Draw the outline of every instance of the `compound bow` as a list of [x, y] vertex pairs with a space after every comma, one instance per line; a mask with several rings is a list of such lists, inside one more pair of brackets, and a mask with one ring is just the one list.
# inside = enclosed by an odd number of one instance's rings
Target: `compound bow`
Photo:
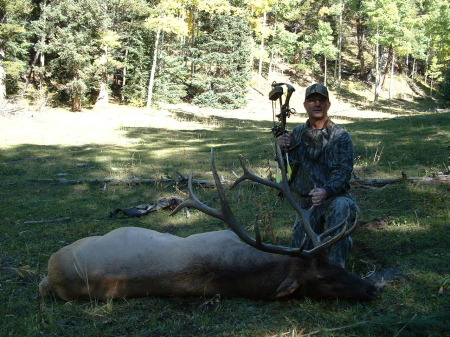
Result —
[[[291, 84], [285, 83], [281, 83], [273, 82], [272, 85], [273, 88], [269, 94], [269, 98], [273, 103], [277, 100], [279, 100], [280, 106], [280, 113], [275, 116], [281, 124], [279, 125], [275, 125], [275, 117], [274, 120], [274, 126], [272, 130], [274, 137], [278, 137], [286, 132], [286, 119], [296, 112], [295, 109], [289, 107], [289, 102], [293, 92], [296, 90]], [[287, 86], [287, 93], [286, 97], [284, 105], [282, 101], [283, 91], [283, 85]], [[275, 115], [275, 112], [272, 113]], [[274, 112], [274, 106], [273, 109]]]
[[[289, 101], [295, 89], [293, 86], [287, 83], [281, 83], [273, 82], [272, 85], [273, 88], [269, 94], [269, 98], [272, 102], [272, 107], [274, 118], [274, 127], [272, 128], [272, 132], [275, 138], [277, 138], [287, 132], [286, 127], [286, 119], [296, 112], [295, 109], [289, 107]], [[285, 161], [286, 165], [288, 179], [290, 179], [292, 172], [291, 166], [289, 164], [289, 160], [287, 151], [284, 151], [284, 156], [283, 160]], [[279, 99], [280, 109], [280, 114], [275, 115], [274, 103]], [[284, 104], [283, 104], [282, 100], [283, 92], [283, 85], [287, 86], [287, 93]], [[277, 171], [276, 178], [277, 182], [281, 181], [281, 175], [279, 172], [278, 163], [277, 165]], [[275, 125], [275, 116], [281, 124]]]

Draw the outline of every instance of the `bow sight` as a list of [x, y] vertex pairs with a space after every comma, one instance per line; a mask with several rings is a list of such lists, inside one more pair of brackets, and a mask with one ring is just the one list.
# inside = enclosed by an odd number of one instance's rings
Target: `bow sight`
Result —
[[[279, 83], [273, 82], [272, 85], [273, 88], [269, 94], [269, 98], [273, 103], [277, 100], [279, 100], [280, 106], [280, 113], [275, 116], [281, 124], [280, 125], [276, 125], [272, 128], [272, 132], [276, 138], [286, 132], [286, 118], [289, 118], [291, 114], [295, 114], [295, 109], [289, 107], [289, 101], [293, 92], [295, 91], [295, 88], [291, 85], [287, 83]], [[282, 100], [283, 92], [283, 85], [287, 86], [287, 93], [284, 104], [283, 104]]]

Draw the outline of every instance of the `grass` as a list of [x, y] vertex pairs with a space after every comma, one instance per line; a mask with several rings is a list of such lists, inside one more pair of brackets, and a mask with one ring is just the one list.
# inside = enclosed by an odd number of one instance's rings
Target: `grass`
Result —
[[[376, 229], [361, 228], [354, 235], [355, 246], [348, 261], [348, 269], [363, 276], [374, 270], [397, 268], [398, 276], [385, 286], [379, 298], [369, 303], [300, 300], [274, 301], [216, 298], [146, 298], [107, 302], [64, 302], [54, 298], [40, 300], [37, 290], [39, 280], [45, 272], [49, 256], [63, 246], [85, 236], [102, 235], [120, 226], [139, 226], [184, 236], [194, 233], [225, 228], [223, 224], [193, 210], [190, 219], [181, 213], [171, 218], [164, 210], [138, 219], [110, 219], [108, 215], [111, 210], [153, 202], [164, 196], [174, 195], [184, 197], [185, 186], [144, 185], [122, 186], [118, 185], [45, 183], [32, 180], [38, 178], [153, 178], [176, 177], [175, 170], [188, 174], [191, 167], [210, 180], [209, 153], [211, 146], [216, 148], [217, 169], [225, 178], [234, 179], [233, 171], [240, 173], [237, 155], [242, 154], [247, 158], [251, 169], [264, 177], [273, 172], [272, 149], [270, 132], [272, 122], [219, 117], [200, 117], [174, 110], [173, 115], [180, 121], [195, 123], [196, 127], [168, 130], [146, 126], [121, 127], [121, 136], [136, 141], [65, 145], [43, 145], [28, 143], [4, 146], [0, 154], [0, 196], [2, 203], [0, 210], [0, 298], [1, 336], [298, 336], [305, 335], [336, 336], [443, 336], [449, 334], [449, 268], [448, 264], [449, 230], [449, 184], [397, 184], [378, 189], [354, 189], [362, 211], [361, 220], [366, 221], [379, 217], [387, 219], [388, 226]], [[412, 176], [427, 176], [434, 172], [444, 171], [448, 163], [450, 113], [429, 113], [416, 104], [414, 110], [403, 110], [403, 119], [368, 119], [350, 118], [345, 126], [351, 132], [355, 145], [355, 172], [363, 178], [400, 177], [401, 170]], [[232, 204], [239, 204], [235, 211], [245, 224], [253, 225], [255, 211], [262, 218], [272, 218], [273, 240], [285, 244], [290, 242], [293, 214], [284, 211], [289, 207], [266, 188], [244, 185], [229, 194]], [[25, 221], [53, 219], [71, 217], [72, 221], [57, 223], [24, 224]], [[201, 200], [213, 200], [215, 190], [197, 190]]]

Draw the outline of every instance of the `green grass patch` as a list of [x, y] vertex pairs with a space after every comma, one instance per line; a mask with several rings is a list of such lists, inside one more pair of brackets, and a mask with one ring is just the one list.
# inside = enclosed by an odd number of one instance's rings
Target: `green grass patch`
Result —
[[[266, 177], [275, 172], [269, 122], [249, 121], [218, 117], [196, 120], [206, 126], [197, 130], [179, 130], [171, 132], [149, 127], [124, 128], [128, 137], [139, 140], [137, 144], [126, 146], [88, 144], [81, 146], [46, 146], [25, 144], [3, 149], [0, 153], [0, 196], [2, 203], [0, 210], [0, 318], [0, 336], [298, 336], [309, 333], [324, 336], [443, 336], [449, 334], [449, 199], [449, 184], [397, 184], [375, 189], [358, 189], [354, 191], [362, 211], [361, 220], [368, 221], [374, 218], [386, 218], [387, 226], [380, 228], [362, 228], [354, 234], [355, 245], [348, 262], [349, 270], [361, 275], [388, 268], [398, 268], [398, 277], [384, 287], [378, 299], [369, 303], [356, 303], [341, 301], [312, 301], [308, 300], [268, 301], [217, 298], [207, 305], [209, 298], [145, 298], [103, 303], [91, 302], [64, 302], [54, 298], [41, 300], [38, 295], [37, 284], [46, 271], [48, 258], [61, 247], [85, 236], [102, 235], [120, 226], [139, 226], [184, 236], [195, 233], [226, 228], [224, 224], [194, 210], [188, 219], [182, 212], [171, 218], [165, 210], [137, 219], [112, 219], [108, 217], [110, 211], [156, 201], [161, 197], [174, 195], [184, 197], [185, 187], [163, 184], [141, 185], [65, 184], [33, 181], [39, 178], [93, 179], [98, 178], [177, 178], [176, 170], [188, 174], [191, 168], [205, 178], [212, 179], [209, 170], [210, 148], [215, 147], [218, 172], [228, 179], [234, 179], [233, 171], [241, 174], [238, 155], [243, 154], [254, 172]], [[450, 113], [423, 113], [394, 120], [355, 120], [344, 126], [351, 132], [355, 145], [356, 173], [364, 178], [399, 178], [402, 170], [411, 176], [427, 176], [434, 172], [442, 171], [449, 165]], [[256, 220], [269, 219], [269, 225], [265, 230], [266, 240], [289, 245], [294, 216], [286, 202], [277, 198], [273, 191], [247, 184], [228, 192], [231, 203], [242, 222], [250, 228]], [[48, 220], [70, 216], [71, 222], [26, 224], [30, 220]], [[210, 189], [197, 189], [200, 199], [214, 201], [215, 191]], [[195, 118], [180, 114], [180, 118]]]

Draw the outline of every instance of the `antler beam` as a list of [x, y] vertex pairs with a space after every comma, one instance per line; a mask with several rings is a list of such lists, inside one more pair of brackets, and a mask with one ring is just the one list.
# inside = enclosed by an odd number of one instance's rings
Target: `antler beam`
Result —
[[[310, 217], [313, 207], [308, 210], [303, 209], [298, 202], [291, 191], [289, 186], [284, 163], [281, 154], [281, 149], [276, 144], [277, 158], [282, 174], [282, 182], [278, 183], [259, 177], [247, 169], [242, 156], [239, 157], [244, 173], [241, 177], [237, 179], [231, 188], [235, 187], [241, 182], [245, 180], [250, 180], [279, 190], [286, 198], [290, 204], [301, 217], [306, 234], [300, 248], [287, 247], [262, 243], [257, 227], [255, 225], [256, 240], [249, 234], [234, 215], [229, 205], [226, 195], [215, 166], [214, 150], [211, 148], [211, 168], [216, 185], [218, 194], [221, 204], [221, 210], [215, 209], [204, 204], [195, 196], [192, 184], [193, 172], [191, 171], [188, 182], [189, 194], [189, 198], [180, 204], [172, 213], [173, 214], [186, 207], [194, 208], [223, 221], [246, 243], [253, 247], [266, 252], [286, 255], [297, 256], [303, 255], [310, 256], [316, 255], [323, 251], [348, 235], [356, 228], [356, 220], [350, 229], [346, 230], [345, 226], [347, 219], [337, 226], [330, 229], [319, 235], [312, 228], [310, 222]], [[305, 250], [306, 243], [308, 236], [311, 240], [314, 247], [309, 250]], [[335, 236], [330, 236], [331, 233], [340, 230]]]

